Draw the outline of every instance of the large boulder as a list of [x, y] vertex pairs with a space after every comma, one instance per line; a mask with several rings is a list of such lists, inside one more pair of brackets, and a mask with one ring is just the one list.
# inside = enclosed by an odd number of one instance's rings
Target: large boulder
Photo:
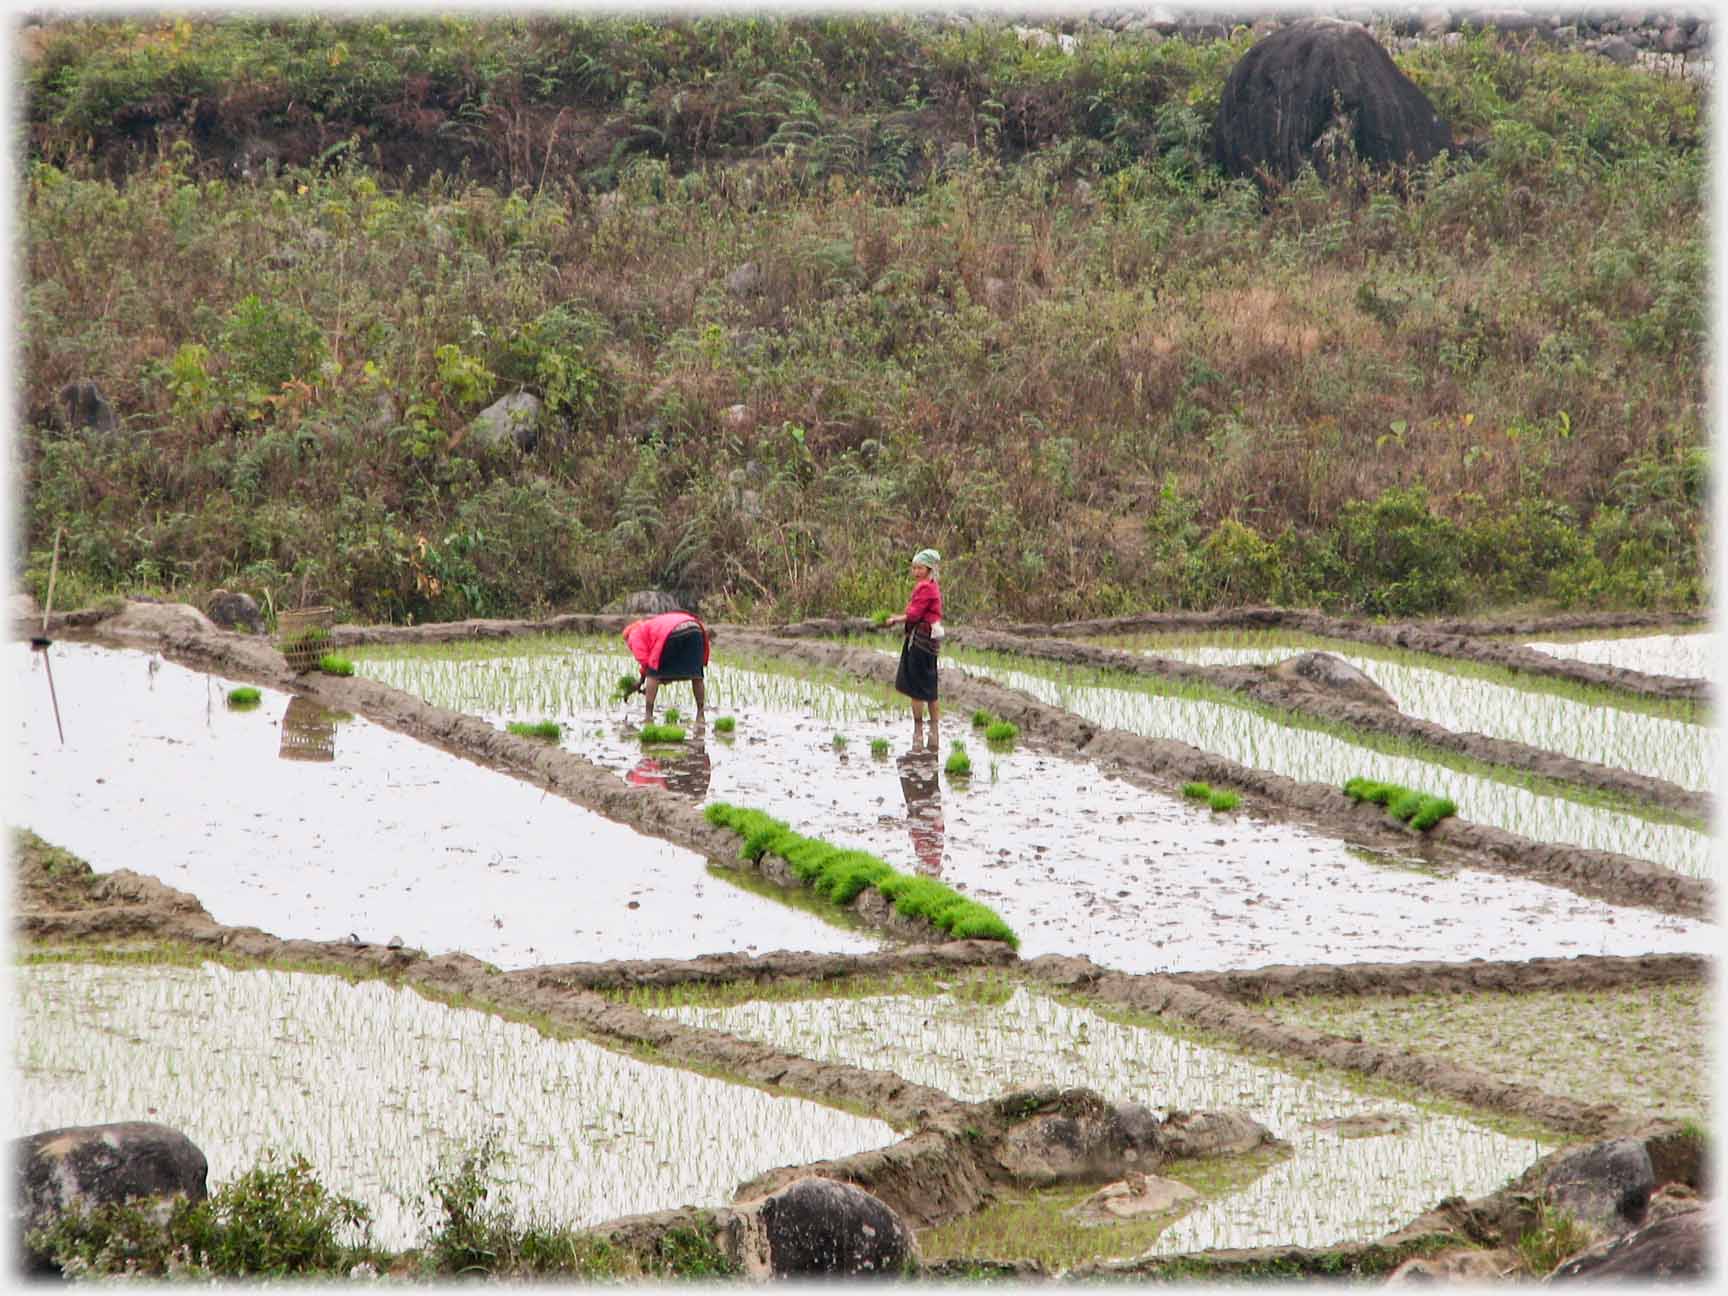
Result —
[[87, 379], [78, 379], [63, 386], [57, 394], [53, 414], [53, 422], [60, 431], [70, 434], [88, 431], [103, 436], [111, 435], [119, 431], [119, 421], [109, 402], [95, 382]]
[[265, 627], [262, 612], [255, 600], [249, 595], [218, 589], [211, 594], [205, 608], [205, 613], [214, 624], [222, 628], [231, 630], [240, 629], [256, 634], [263, 634]]
[[478, 414], [467, 428], [466, 439], [489, 448], [510, 443], [523, 453], [532, 450], [538, 441], [543, 405], [538, 397], [529, 392], [516, 392], [499, 399]]
[[196, 1201], [207, 1197], [207, 1158], [182, 1132], [155, 1122], [124, 1122], [56, 1129], [15, 1140], [16, 1190], [14, 1213], [20, 1255], [28, 1271], [55, 1272], [52, 1260], [24, 1243], [28, 1231], [47, 1226], [65, 1212], [142, 1199], [165, 1202], [180, 1196]]
[[1270, 667], [1269, 674], [1284, 681], [1356, 702], [1396, 709], [1396, 701], [1365, 673], [1339, 657], [1329, 653], [1316, 651], [1301, 654]]
[[1620, 1235], [1645, 1223], [1647, 1210], [1655, 1185], [1653, 1167], [1643, 1140], [1634, 1138], [1620, 1138], [1587, 1145], [1559, 1157], [1547, 1166], [1542, 1176], [1544, 1193], [1550, 1205], [1570, 1213], [1578, 1222], [1601, 1233]]
[[1620, 1283], [1635, 1282], [1640, 1286], [1652, 1280], [1700, 1280], [1705, 1276], [1711, 1241], [1707, 1208], [1695, 1208], [1665, 1218], [1597, 1245], [1562, 1263], [1550, 1276], [1548, 1281], [1601, 1280]]
[[747, 1208], [755, 1216], [760, 1249], [770, 1275], [786, 1278], [896, 1276], [919, 1263], [915, 1235], [891, 1208], [869, 1192], [849, 1183], [813, 1176], [802, 1178]]
[[1451, 147], [1451, 133], [1423, 92], [1396, 67], [1388, 53], [1362, 24], [1329, 18], [1310, 18], [1291, 23], [1258, 42], [1241, 58], [1228, 76], [1214, 124], [1213, 145], [1215, 160], [1230, 175], [1292, 180], [1308, 162], [1324, 180], [1350, 155], [1377, 167], [1425, 162]]
[[1248, 1154], [1266, 1148], [1279, 1148], [1285, 1146], [1268, 1129], [1240, 1111], [1191, 1111], [1172, 1110], [1159, 1129], [1159, 1141], [1167, 1159], [1193, 1159]]
[[997, 1160], [1016, 1178], [1029, 1183], [1106, 1182], [1124, 1177], [1129, 1170], [1152, 1170], [1166, 1158], [1160, 1139], [1160, 1121], [1149, 1109], [1136, 1102], [1111, 1103], [1093, 1091], [1084, 1089], [1047, 1089], [1011, 1093], [998, 1101], [997, 1110], [1012, 1119], [997, 1148]]

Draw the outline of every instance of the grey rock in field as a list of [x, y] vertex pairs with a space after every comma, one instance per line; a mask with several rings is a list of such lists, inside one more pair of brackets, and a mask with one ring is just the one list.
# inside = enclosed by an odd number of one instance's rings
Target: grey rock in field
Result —
[[1293, 179], [1307, 163], [1324, 179], [1350, 154], [1375, 167], [1425, 162], [1451, 148], [1451, 133], [1423, 92], [1396, 67], [1387, 51], [1363, 25], [1326, 18], [1308, 18], [1283, 27], [1251, 47], [1230, 72], [1214, 122], [1213, 149], [1217, 163], [1233, 176]]
[[1272, 676], [1313, 688], [1357, 702], [1396, 709], [1396, 701], [1366, 674], [1335, 655], [1323, 652], [1308, 652], [1275, 664], [1268, 670]]
[[847, 1277], [896, 1276], [917, 1265], [919, 1257], [914, 1234], [891, 1208], [868, 1191], [849, 1183], [813, 1176], [799, 1179], [743, 1210], [754, 1216], [758, 1265], [763, 1259], [771, 1276], [790, 1278], [822, 1276]]
[[255, 600], [246, 594], [217, 589], [211, 595], [204, 610], [206, 614], [215, 625], [225, 629], [243, 629], [251, 633], [263, 633], [265, 628], [262, 612]]
[[1387, 1285], [1429, 1285], [1438, 1283], [1480, 1285], [1496, 1284], [1504, 1280], [1505, 1275], [1518, 1271], [1518, 1259], [1507, 1251], [1462, 1249], [1443, 1252], [1430, 1256], [1418, 1256], [1404, 1262], [1387, 1278]]
[[601, 609], [601, 615], [653, 616], [668, 612], [689, 610], [688, 605], [675, 594], [657, 590], [642, 590], [614, 600]]
[[1589, 1145], [1565, 1154], [1548, 1165], [1543, 1175], [1543, 1187], [1548, 1203], [1571, 1214], [1579, 1223], [1603, 1233], [1619, 1235], [1644, 1224], [1655, 1181], [1653, 1166], [1643, 1140], [1622, 1137]]
[[1045, 1089], [1012, 1093], [997, 1101], [996, 1110], [1014, 1121], [998, 1142], [996, 1158], [1012, 1176], [1027, 1183], [1106, 1182], [1123, 1177], [1128, 1171], [1153, 1169], [1166, 1158], [1159, 1119], [1147, 1108], [1135, 1102], [1110, 1103], [1094, 1091], [1079, 1088], [1063, 1090]]
[[543, 406], [539, 398], [528, 392], [515, 392], [496, 401], [476, 416], [467, 429], [467, 438], [485, 447], [495, 447], [508, 441], [524, 452], [532, 450], [537, 443]]
[[743, 264], [726, 276], [725, 285], [726, 289], [733, 297], [742, 299], [761, 293], [763, 286], [763, 274], [756, 262], [750, 261]]
[[1179, 1181], [1161, 1178], [1136, 1171], [1130, 1173], [1122, 1180], [1105, 1186], [1071, 1209], [1069, 1214], [1082, 1224], [1099, 1225], [1171, 1212], [1201, 1194]]
[[111, 405], [95, 382], [84, 378], [66, 384], [57, 394], [53, 415], [54, 425], [63, 433], [72, 434], [88, 430], [102, 436], [111, 435], [119, 431], [119, 421]]
[[1712, 1246], [1710, 1210], [1701, 1207], [1665, 1217], [1636, 1230], [1598, 1244], [1561, 1264], [1549, 1277], [1550, 1282], [1582, 1279], [1619, 1282], [1662, 1280], [1696, 1280], [1704, 1277]]
[[1605, 39], [1593, 47], [1596, 53], [1619, 66], [1628, 66], [1637, 61], [1637, 49], [1626, 39], [1616, 35]]
[[1159, 1132], [1159, 1141], [1167, 1158], [1186, 1159], [1246, 1154], [1263, 1148], [1281, 1146], [1280, 1141], [1265, 1127], [1242, 1112], [1234, 1110], [1188, 1112], [1174, 1109], [1163, 1122]]
[[14, 1217], [20, 1256], [27, 1271], [42, 1274], [58, 1271], [51, 1258], [26, 1246], [23, 1238], [29, 1230], [46, 1226], [66, 1212], [139, 1199], [152, 1199], [165, 1205], [176, 1196], [196, 1201], [208, 1197], [206, 1156], [182, 1132], [155, 1122], [121, 1122], [109, 1124], [59, 1128], [15, 1140], [16, 1186]]

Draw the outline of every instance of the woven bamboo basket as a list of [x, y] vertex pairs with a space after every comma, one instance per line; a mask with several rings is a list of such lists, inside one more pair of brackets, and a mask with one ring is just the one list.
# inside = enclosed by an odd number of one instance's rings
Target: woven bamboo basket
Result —
[[303, 673], [316, 668], [323, 656], [331, 650], [330, 628], [334, 618], [334, 609], [329, 606], [282, 611], [277, 614], [277, 643], [290, 668], [297, 673]]

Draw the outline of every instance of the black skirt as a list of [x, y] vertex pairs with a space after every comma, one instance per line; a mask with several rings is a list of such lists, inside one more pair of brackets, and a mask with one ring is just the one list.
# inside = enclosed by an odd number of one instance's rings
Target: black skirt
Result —
[[921, 625], [905, 637], [895, 681], [896, 691], [914, 700], [932, 702], [938, 701], [937, 680], [938, 651], [935, 641], [930, 638], [927, 628]]
[[660, 666], [647, 672], [648, 677], [660, 681], [702, 679], [704, 672], [704, 636], [701, 628], [695, 621], [671, 631], [663, 646]]

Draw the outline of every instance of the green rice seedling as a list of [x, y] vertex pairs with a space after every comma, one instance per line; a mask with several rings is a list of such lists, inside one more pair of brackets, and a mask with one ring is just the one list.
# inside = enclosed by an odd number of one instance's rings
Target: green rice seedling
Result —
[[972, 768], [971, 760], [962, 742], [955, 739], [944, 767], [946, 772], [952, 777], [964, 777], [970, 775]]
[[1211, 790], [1207, 798], [1210, 808], [1214, 811], [1223, 812], [1234, 810], [1240, 803], [1240, 798], [1238, 794], [1225, 790]]
[[987, 741], [994, 744], [1005, 744], [1012, 743], [1017, 737], [1019, 731], [1017, 726], [1011, 722], [998, 720], [988, 725], [985, 731], [985, 736]]
[[230, 690], [227, 696], [227, 702], [230, 707], [237, 709], [245, 709], [253, 707], [259, 704], [261, 700], [261, 691], [253, 686], [240, 686]]
[[983, 729], [993, 723], [994, 717], [988, 710], [979, 709], [972, 712], [971, 723], [973, 727]]
[[716, 719], [714, 729], [717, 734], [728, 735], [734, 733], [736, 726], [736, 718], [731, 716], [723, 716]]
[[1213, 795], [1213, 791], [1208, 783], [1197, 781], [1193, 781], [1184, 784], [1182, 790], [1184, 796], [1192, 799], [1207, 800]]
[[556, 741], [561, 737], [562, 731], [561, 726], [556, 722], [548, 720], [539, 722], [530, 722], [514, 721], [507, 724], [507, 731], [518, 736]]
[[871, 740], [870, 745], [870, 750], [873, 757], [879, 760], [884, 759], [890, 754], [891, 746], [889, 739], [878, 737]]
[[837, 733], [832, 736], [831, 743], [834, 750], [838, 752], [844, 752], [848, 744], [848, 739], [846, 735]]
[[1418, 831], [1427, 831], [1442, 819], [1456, 814], [1456, 804], [1452, 799], [1443, 797], [1424, 796], [1418, 809], [1408, 822], [1412, 828]]
[[679, 726], [667, 724], [644, 724], [639, 731], [639, 740], [643, 743], [680, 743], [686, 739], [686, 731]]
[[1353, 799], [1383, 805], [1392, 816], [1407, 823], [1417, 831], [1427, 831], [1442, 819], [1456, 814], [1456, 804], [1450, 799], [1420, 792], [1395, 784], [1358, 777], [1346, 781], [1343, 791]]
[[681, 713], [675, 708], [668, 708], [665, 713], [665, 721], [669, 724], [678, 724], [681, 720]]
[[892, 613], [886, 610], [878, 610], [872, 614], [871, 619], [874, 625], [878, 627], [885, 627]]
[[614, 691], [615, 699], [620, 700], [629, 696], [636, 691], [639, 681], [638, 677], [624, 672], [618, 677]]
[[354, 665], [348, 658], [332, 653], [327, 653], [320, 658], [319, 667], [321, 672], [335, 676], [347, 677], [354, 675]]

